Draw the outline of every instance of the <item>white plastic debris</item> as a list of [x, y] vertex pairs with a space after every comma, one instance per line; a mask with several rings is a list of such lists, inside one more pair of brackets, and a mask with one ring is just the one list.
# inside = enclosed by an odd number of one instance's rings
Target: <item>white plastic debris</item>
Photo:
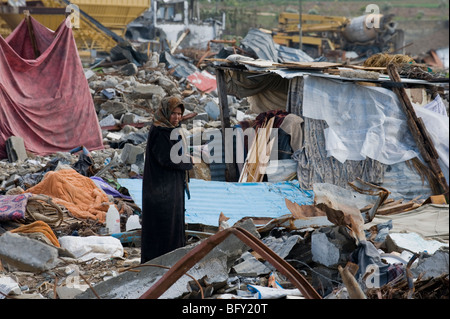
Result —
[[132, 215], [127, 219], [126, 226], [126, 231], [134, 230], [137, 229], [141, 229], [142, 227], [139, 221], [139, 216], [137, 215]]
[[278, 299], [283, 298], [287, 296], [294, 296], [303, 297], [301, 293], [298, 289], [292, 289], [274, 288], [255, 285], [248, 285], [247, 288], [251, 293], [253, 293], [255, 298], [258, 299]]
[[122, 257], [124, 252], [123, 247], [119, 239], [109, 236], [90, 236], [86, 237], [70, 236], [64, 236], [59, 239], [61, 247], [66, 249], [74, 255], [78, 259], [85, 261], [92, 259], [105, 260], [112, 258]]
[[5, 295], [17, 295], [21, 294], [21, 290], [18, 284], [13, 278], [5, 276], [0, 276], [0, 292], [3, 294], [0, 294], [0, 299], [6, 298]]

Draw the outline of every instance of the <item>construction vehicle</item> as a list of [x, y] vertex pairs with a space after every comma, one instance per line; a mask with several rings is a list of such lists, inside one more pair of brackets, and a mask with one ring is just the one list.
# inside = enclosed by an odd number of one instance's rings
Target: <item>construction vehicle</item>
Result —
[[[400, 50], [403, 46], [404, 36], [403, 30], [397, 29], [397, 24], [392, 21], [393, 15], [385, 15], [379, 14], [365, 15], [352, 19], [340, 16], [324, 16], [312, 14], [302, 14], [302, 20], [300, 25], [299, 14], [297, 13], [284, 12], [279, 15], [278, 24], [278, 28], [272, 30], [272, 35], [275, 43], [289, 47], [300, 48], [313, 58], [315, 58], [339, 51], [353, 51], [359, 56], [365, 56], [367, 57], [379, 52], [383, 52]], [[300, 35], [300, 26], [301, 28], [301, 38]]]
[[[36, 1], [14, 0], [0, 0], [0, 29], [4, 38], [13, 30], [17, 27], [24, 17], [24, 12], [28, 12], [36, 20], [51, 30], [56, 30], [69, 14], [74, 14], [73, 18], [79, 19], [79, 26], [73, 28], [73, 33], [78, 49], [80, 53], [84, 51], [89, 53], [99, 51], [108, 52], [112, 48], [125, 39], [124, 36], [127, 24], [135, 19], [150, 7], [151, 0], [44, 0]], [[73, 12], [75, 7], [78, 12]]]

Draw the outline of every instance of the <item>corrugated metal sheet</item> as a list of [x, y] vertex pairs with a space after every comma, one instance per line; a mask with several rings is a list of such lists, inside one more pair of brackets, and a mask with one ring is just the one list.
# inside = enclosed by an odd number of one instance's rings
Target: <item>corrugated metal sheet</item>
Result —
[[275, 44], [275, 46], [278, 52], [278, 58], [280, 62], [312, 62], [315, 60], [303, 51], [299, 49], [292, 48]]
[[[198, 179], [191, 179], [190, 186], [191, 199], [186, 201], [186, 223], [198, 223], [206, 225], [218, 226], [218, 221], [221, 211], [226, 216], [230, 218], [228, 222], [230, 226], [239, 220], [245, 217], [263, 217], [276, 218], [290, 213], [285, 204], [285, 198], [300, 205], [312, 205], [314, 197], [313, 192], [300, 189], [298, 181], [294, 181], [274, 183], [234, 183], [215, 181], [206, 181]], [[120, 185], [127, 188], [136, 204], [141, 208], [142, 198], [142, 180], [134, 179], [117, 179]]]
[[278, 53], [276, 49], [271, 35], [263, 32], [257, 29], [250, 29], [248, 33], [245, 38], [241, 41], [241, 45], [244, 49], [248, 51], [252, 51], [256, 54], [259, 59], [271, 61], [278, 62]]

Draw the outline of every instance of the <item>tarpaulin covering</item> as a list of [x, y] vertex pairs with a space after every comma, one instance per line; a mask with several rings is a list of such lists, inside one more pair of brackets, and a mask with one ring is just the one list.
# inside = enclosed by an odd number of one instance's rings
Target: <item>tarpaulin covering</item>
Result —
[[[312, 76], [306, 76], [304, 81], [303, 112], [304, 117], [326, 121], [329, 127], [325, 130], [326, 146], [327, 153], [343, 163], [347, 160], [363, 160], [368, 157], [388, 165], [400, 163], [418, 156], [419, 150], [408, 127], [405, 114], [402, 110], [397, 95], [390, 90], [384, 88], [359, 86], [352, 83], [344, 83]], [[442, 101], [438, 95], [433, 102], [423, 107], [413, 107], [418, 117], [422, 119], [440, 158], [439, 163], [444, 174], [448, 181], [449, 161], [449, 126], [448, 117], [439, 105]]]
[[[101, 132], [91, 95], [71, 29], [63, 22], [56, 31], [50, 30], [29, 16], [30, 25], [35, 37], [30, 36], [27, 20], [23, 20], [15, 30], [5, 39], [0, 36], [0, 160], [7, 157], [5, 142], [11, 136], [17, 136], [23, 138], [26, 150], [37, 155], [48, 155], [60, 151], [68, 151], [83, 144], [88, 150], [103, 149]], [[38, 57], [35, 56], [35, 47], [39, 52]], [[31, 43], [34, 37], [36, 46]]]

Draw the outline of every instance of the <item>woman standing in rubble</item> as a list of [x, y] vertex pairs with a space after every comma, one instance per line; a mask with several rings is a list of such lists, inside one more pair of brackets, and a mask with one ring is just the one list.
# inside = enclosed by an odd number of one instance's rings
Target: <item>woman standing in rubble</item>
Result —
[[185, 192], [188, 180], [188, 172], [193, 166], [191, 158], [186, 152], [186, 145], [183, 135], [178, 128], [184, 111], [184, 106], [178, 97], [167, 97], [162, 100], [161, 105], [155, 116], [153, 124], [150, 129], [147, 142], [143, 181], [142, 206], [142, 230], [141, 253], [141, 264], [185, 245]]

